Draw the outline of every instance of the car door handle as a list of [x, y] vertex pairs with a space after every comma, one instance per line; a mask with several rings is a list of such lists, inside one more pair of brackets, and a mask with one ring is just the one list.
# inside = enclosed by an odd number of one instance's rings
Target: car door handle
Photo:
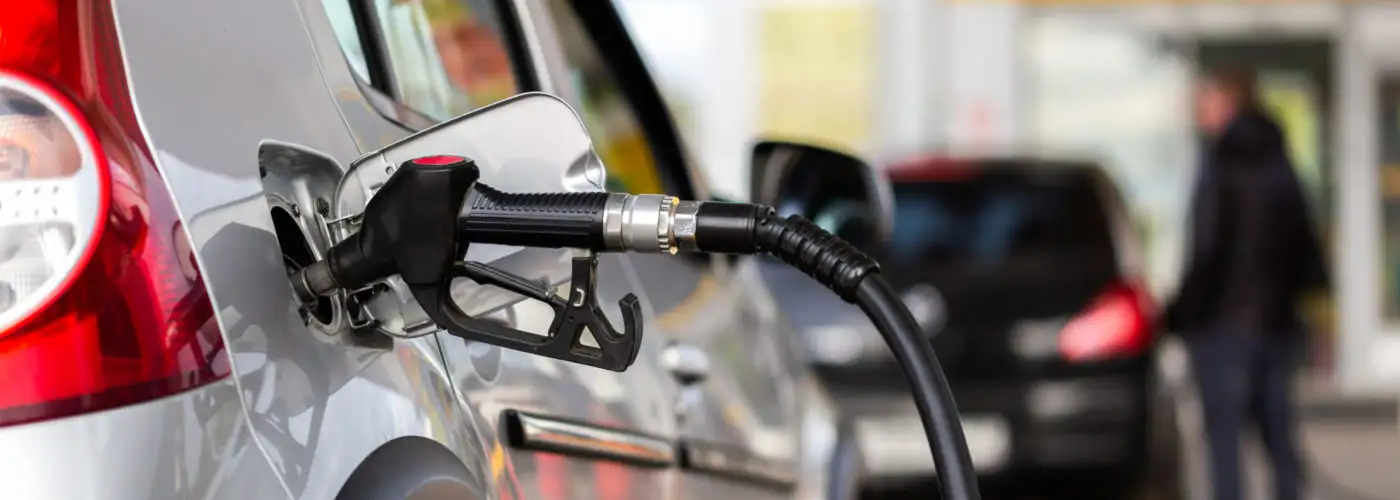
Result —
[[665, 347], [662, 352], [662, 365], [671, 375], [680, 387], [676, 397], [674, 409], [678, 425], [690, 425], [692, 420], [699, 414], [703, 414], [703, 392], [699, 386], [708, 378], [710, 371], [710, 363], [708, 355], [701, 349], [695, 345], [683, 342], [673, 342]]
[[700, 348], [686, 342], [675, 342], [665, 347], [662, 353], [662, 364], [678, 384], [684, 387], [694, 386], [703, 382], [708, 378], [710, 371], [710, 361], [708, 355]]

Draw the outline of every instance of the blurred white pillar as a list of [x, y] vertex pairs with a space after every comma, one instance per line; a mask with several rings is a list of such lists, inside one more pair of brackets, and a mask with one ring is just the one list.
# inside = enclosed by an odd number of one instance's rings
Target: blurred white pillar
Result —
[[1360, 391], [1400, 389], [1400, 325], [1385, 319], [1382, 287], [1386, 279], [1383, 250], [1384, 226], [1380, 185], [1381, 141], [1377, 110], [1380, 104], [1377, 86], [1384, 75], [1400, 74], [1400, 58], [1393, 49], [1400, 40], [1395, 24], [1400, 18], [1400, 5], [1356, 5], [1349, 10], [1346, 28], [1339, 31], [1336, 68], [1338, 74], [1336, 119], [1340, 126], [1334, 135], [1337, 145], [1337, 209], [1335, 223], [1340, 230], [1336, 248], [1336, 284], [1341, 335], [1338, 356], [1339, 375], [1346, 388]]
[[757, 51], [757, 6], [750, 0], [704, 0], [713, 10], [710, 55], [712, 63], [704, 85], [706, 91], [699, 103], [704, 121], [703, 127], [705, 139], [698, 156], [703, 162], [716, 195], [742, 200], [748, 199], [749, 156], [757, 125], [755, 114], [758, 105]]
[[940, 145], [945, 113], [941, 99], [944, 80], [946, 26], [943, 12], [946, 8], [944, 0], [882, 0], [877, 5], [878, 10], [876, 36], [877, 80], [875, 135], [872, 142], [873, 152], [880, 155]]
[[955, 151], [978, 152], [1002, 150], [1020, 146], [1023, 132], [1021, 102], [1021, 21], [1024, 8], [1013, 2], [979, 3], [947, 4], [945, 21], [940, 25], [946, 29], [946, 66], [948, 86], [945, 94], [948, 146]]
[[1379, 231], [1380, 225], [1375, 172], [1368, 160], [1372, 142], [1362, 134], [1348, 132], [1364, 129], [1374, 113], [1366, 111], [1373, 102], [1372, 79], [1367, 69], [1366, 56], [1359, 50], [1360, 40], [1352, 30], [1343, 30], [1338, 33], [1335, 67], [1337, 105], [1334, 113], [1336, 161], [1334, 173], [1338, 197], [1334, 221], [1337, 232], [1334, 263], [1334, 280], [1339, 334], [1336, 356], [1337, 374], [1345, 386], [1352, 387], [1364, 384], [1368, 371], [1367, 340], [1381, 328]]
[[692, 157], [705, 170], [707, 183], [713, 194], [736, 199], [746, 199], [749, 149], [756, 128], [754, 114], [757, 96], [755, 63], [756, 41], [756, 6], [750, 0], [624, 0], [619, 2], [652, 72], [665, 91], [681, 94], [689, 107], [686, 142]]

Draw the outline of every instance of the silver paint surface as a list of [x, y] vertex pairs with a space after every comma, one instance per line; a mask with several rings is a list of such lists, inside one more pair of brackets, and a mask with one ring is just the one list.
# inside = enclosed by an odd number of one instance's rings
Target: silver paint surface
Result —
[[[751, 262], [692, 261], [667, 255], [605, 256], [600, 260], [599, 301], [615, 323], [616, 301], [628, 291], [641, 295], [647, 328], [638, 361], [626, 374], [563, 363], [433, 333], [414, 339], [375, 343], [345, 337], [337, 328], [308, 328], [299, 317], [269, 212], [275, 204], [297, 204], [316, 251], [323, 251], [335, 234], [321, 234], [305, 204], [318, 198], [337, 199], [334, 217], [354, 212], [364, 201], [328, 188], [325, 176], [339, 174], [358, 158], [409, 136], [412, 115], [383, 114], [384, 96], [366, 92], [342, 54], [321, 0], [244, 0], [229, 2], [117, 1], [115, 11], [134, 107], [159, 170], [172, 194], [211, 294], [234, 374], [225, 380], [169, 398], [84, 416], [0, 429], [0, 471], [7, 498], [144, 499], [333, 498], [352, 471], [379, 446], [398, 437], [422, 436], [450, 450], [468, 470], [475, 498], [555, 498], [562, 490], [599, 498], [645, 499], [725, 497], [739, 499], [793, 498], [795, 493], [671, 469], [644, 469], [508, 448], [501, 437], [501, 412], [510, 409], [618, 428], [667, 440], [698, 439], [763, 460], [778, 472], [800, 477], [797, 498], [816, 498], [830, 452], [828, 433], [837, 418], [811, 389], [811, 377], [796, 357], [794, 335]], [[542, 159], [535, 168], [483, 165], [483, 180], [508, 191], [586, 189], [601, 185], [602, 166], [573, 143], [541, 141], [533, 146]], [[514, 0], [543, 89], [579, 108], [548, 13], [540, 0]], [[566, 276], [569, 252], [481, 248], [472, 255], [558, 284]], [[543, 331], [551, 316], [545, 306], [483, 294], [465, 297], [483, 314], [523, 330]], [[671, 341], [687, 341], [710, 357], [710, 375], [688, 392], [663, 367], [663, 348]], [[259, 163], [276, 158], [287, 177], [266, 181], [259, 176]], [[676, 411], [685, 394], [695, 395], [683, 422]], [[705, 180], [688, 166], [702, 192]]]

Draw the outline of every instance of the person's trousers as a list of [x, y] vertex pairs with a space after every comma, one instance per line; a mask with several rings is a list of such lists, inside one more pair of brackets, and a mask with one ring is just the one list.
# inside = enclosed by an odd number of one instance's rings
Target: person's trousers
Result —
[[1262, 332], [1208, 331], [1187, 338], [1203, 410], [1211, 465], [1210, 478], [1215, 500], [1241, 500], [1244, 496], [1241, 445], [1242, 432], [1247, 426], [1257, 430], [1272, 465], [1274, 497], [1279, 500], [1299, 500], [1304, 479], [1297, 442], [1297, 429], [1292, 387], [1294, 368], [1301, 354], [1301, 341], [1295, 336], [1269, 335]]

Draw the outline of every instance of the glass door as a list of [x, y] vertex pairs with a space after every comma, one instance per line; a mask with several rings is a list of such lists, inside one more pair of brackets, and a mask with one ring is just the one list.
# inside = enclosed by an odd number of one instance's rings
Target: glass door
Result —
[[1163, 299], [1173, 294], [1185, 244], [1180, 230], [1195, 159], [1189, 96], [1192, 69], [1189, 53], [1157, 32], [1066, 14], [1049, 14], [1029, 19], [1023, 45], [1030, 123], [1029, 134], [1035, 148], [1053, 156], [1081, 158], [1101, 163], [1123, 193], [1144, 240], [1149, 266], [1146, 277], [1155, 294]]
[[1382, 275], [1383, 325], [1389, 330], [1400, 327], [1400, 75], [1385, 75], [1380, 79], [1378, 92], [1377, 123], [1376, 127], [1379, 132], [1380, 160], [1378, 186], [1380, 193], [1382, 212], [1382, 231], [1381, 239], [1383, 267]]

